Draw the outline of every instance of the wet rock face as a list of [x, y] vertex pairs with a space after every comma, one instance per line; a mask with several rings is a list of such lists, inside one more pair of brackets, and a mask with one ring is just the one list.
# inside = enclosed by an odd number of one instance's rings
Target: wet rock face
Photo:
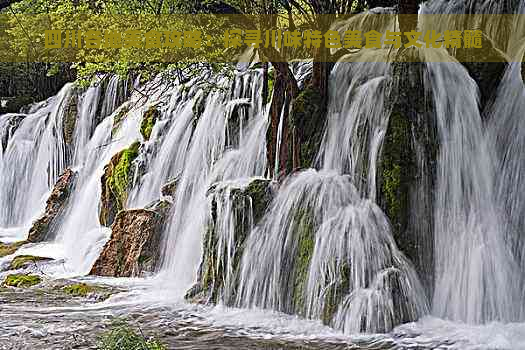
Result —
[[154, 272], [159, 260], [159, 255], [161, 235], [166, 215], [169, 210], [169, 203], [164, 201], [159, 201], [150, 206], [151, 209], [143, 209], [125, 210], [118, 213], [112, 226], [111, 238], [106, 244], [101, 254], [92, 268], [90, 274], [102, 276], [121, 277], [136, 277], [141, 276], [149, 272]]
[[53, 229], [60, 217], [61, 212], [63, 211], [70, 196], [76, 179], [77, 173], [68, 168], [61, 177], [57, 181], [46, 203], [46, 208], [44, 214], [37, 220], [33, 224], [29, 232], [28, 242], [41, 242], [51, 237], [53, 233]]
[[299, 157], [299, 167], [304, 168], [312, 167], [317, 153], [319, 149], [322, 139], [326, 114], [322, 94], [315, 87], [307, 86], [297, 97], [293, 105], [290, 115], [291, 125], [297, 125], [297, 141], [299, 149], [297, 153]]
[[153, 127], [158, 119], [160, 119], [161, 114], [159, 110], [154, 106], [152, 106], [145, 112], [141, 125], [140, 131], [145, 140], [149, 140], [150, 137], [153, 129]]
[[71, 95], [68, 101], [64, 111], [63, 124], [63, 133], [65, 144], [69, 145], [73, 144], [73, 139], [78, 113], [78, 95], [76, 91], [72, 91]]
[[172, 179], [169, 180], [166, 184], [162, 186], [161, 190], [161, 194], [164, 196], [167, 196], [174, 197], [176, 192], [177, 186], [179, 179], [177, 176], [176, 178]]
[[125, 209], [128, 193], [130, 187], [133, 179], [133, 168], [132, 163], [138, 155], [139, 143], [137, 142], [129, 147], [114, 155], [104, 169], [104, 173], [101, 179], [102, 192], [101, 197], [101, 201], [99, 211], [99, 220], [102, 225], [108, 227], [113, 223], [118, 212]]
[[[200, 303], [215, 303], [219, 302], [224, 289], [236, 290], [239, 269], [245, 242], [252, 228], [261, 220], [273, 197], [274, 193], [271, 181], [266, 179], [254, 179], [246, 186], [234, 187], [212, 186], [207, 193], [210, 200], [210, 217], [203, 242], [203, 254], [198, 273], [197, 283], [187, 292], [186, 299]], [[226, 297], [229, 300], [222, 300], [228, 304], [234, 301], [234, 293]], [[230, 221], [234, 224], [227, 229], [221, 220]], [[232, 272], [228, 277], [226, 272], [227, 268]], [[231, 244], [228, 248], [224, 247]]]
[[471, 76], [476, 82], [480, 91], [480, 95], [481, 111], [492, 102], [495, 97], [498, 86], [502, 79], [508, 66], [504, 53], [497, 49], [489, 38], [484, 35], [482, 42], [483, 49], [467, 48], [457, 49], [457, 58], [465, 67]]
[[[380, 156], [377, 182], [378, 190], [378, 203], [390, 220], [393, 235], [398, 247], [413, 263], [430, 297], [432, 295], [433, 277], [433, 191], [435, 184], [439, 145], [436, 120], [434, 116], [432, 98], [425, 93], [424, 78], [424, 63], [406, 61], [395, 63], [393, 67], [394, 90], [391, 102], [391, 113]], [[405, 54], [411, 54], [408, 50]]]

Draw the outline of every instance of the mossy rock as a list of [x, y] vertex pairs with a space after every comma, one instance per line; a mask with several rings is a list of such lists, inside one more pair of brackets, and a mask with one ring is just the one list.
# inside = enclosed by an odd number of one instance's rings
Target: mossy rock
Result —
[[101, 179], [102, 185], [102, 191], [100, 213], [99, 218], [102, 225], [109, 227], [112, 223], [117, 213], [125, 208], [125, 204], [127, 200], [128, 193], [133, 177], [133, 171], [132, 162], [138, 157], [140, 143], [135, 141], [129, 148], [125, 149], [113, 156], [109, 164], [105, 168], [104, 174]]
[[77, 91], [73, 90], [70, 96], [64, 111], [63, 124], [63, 132], [64, 140], [67, 145], [71, 145], [73, 142], [73, 137], [77, 119], [78, 113], [78, 96]]
[[85, 297], [89, 294], [95, 291], [95, 288], [87, 284], [83, 283], [76, 283], [78, 284], [74, 284], [63, 287], [62, 290], [65, 293], [74, 296]]
[[314, 243], [315, 237], [314, 219], [311, 211], [307, 209], [300, 209], [295, 213], [294, 220], [294, 233], [297, 240], [297, 245], [294, 258], [293, 281], [293, 308], [295, 313], [302, 314], [304, 315], [306, 308], [305, 294], [310, 263], [313, 254], [315, 242]]
[[[234, 233], [232, 249], [236, 252], [230, 256], [220, 256], [219, 247], [219, 236], [217, 224], [218, 220], [217, 211], [218, 200], [222, 200], [223, 194], [226, 189], [215, 184], [209, 188], [207, 195], [211, 197], [210, 217], [203, 240], [203, 247], [201, 264], [199, 268], [197, 282], [187, 293], [185, 297], [189, 301], [205, 304], [223, 302], [228, 305], [232, 305], [235, 299], [235, 293], [238, 288], [240, 263], [251, 227], [250, 223], [257, 225], [262, 218], [273, 197], [270, 179], [253, 179], [247, 186], [235, 187], [229, 187], [229, 199], [233, 213], [234, 221]], [[223, 295], [225, 284], [225, 269], [231, 269], [231, 294], [227, 301]], [[251, 206], [253, 217], [248, 219], [246, 209]]]
[[21, 255], [17, 256], [11, 261], [9, 269], [14, 270], [20, 269], [30, 264], [35, 264], [38, 262], [46, 261], [50, 261], [54, 259], [52, 259], [47, 257], [43, 257], [28, 255]]
[[35, 275], [19, 274], [9, 274], [5, 279], [3, 283], [4, 286], [22, 288], [28, 288], [38, 284], [41, 282], [41, 278]]
[[157, 108], [156, 106], [151, 106], [145, 113], [142, 121], [140, 131], [145, 140], [149, 140], [153, 128], [156, 122], [160, 117], [161, 116], [160, 112]]
[[[304, 90], [300, 92], [293, 104], [290, 116], [290, 124], [295, 128], [299, 158], [299, 168], [306, 168], [312, 167], [320, 146], [322, 139], [325, 121], [326, 108], [325, 107], [325, 102], [320, 91], [316, 88], [312, 86], [307, 86]], [[288, 164], [287, 167], [292, 170], [292, 164]], [[293, 157], [289, 157], [290, 162]], [[292, 135], [290, 135], [290, 140], [292, 139]]]
[[111, 135], [114, 136], [118, 131], [122, 123], [126, 117], [130, 109], [129, 105], [124, 105], [119, 109], [118, 113], [114, 116], [113, 123], [113, 125]]
[[15, 253], [17, 249], [21, 246], [27, 242], [25, 241], [20, 241], [22, 242], [18, 242], [9, 244], [0, 243], [0, 257], [3, 257]]

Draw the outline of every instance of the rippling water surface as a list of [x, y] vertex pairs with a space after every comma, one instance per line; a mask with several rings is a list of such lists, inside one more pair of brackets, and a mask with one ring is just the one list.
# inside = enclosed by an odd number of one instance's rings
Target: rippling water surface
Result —
[[[123, 291], [102, 302], [67, 296], [50, 288], [37, 288], [20, 290], [4, 289], [0, 290], [0, 349], [96, 349], [97, 338], [117, 320], [123, 319], [146, 336], [156, 336], [172, 349], [373, 349], [525, 349], [525, 324], [501, 324], [495, 323], [483, 326], [471, 326], [453, 323], [428, 317], [416, 323], [403, 325], [386, 335], [364, 335], [346, 336], [315, 321], [304, 320], [297, 317], [260, 310], [230, 309], [219, 306], [213, 308], [183, 303], [163, 302], [154, 301], [161, 293], [157, 291], [152, 295], [145, 286], [134, 286], [130, 289], [129, 281], [117, 281], [121, 286], [113, 287]], [[115, 284], [115, 279], [106, 281]]]

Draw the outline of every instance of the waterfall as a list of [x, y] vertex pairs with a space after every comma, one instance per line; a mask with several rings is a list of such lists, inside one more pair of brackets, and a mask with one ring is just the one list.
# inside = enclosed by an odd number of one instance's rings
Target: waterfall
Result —
[[245, 307], [257, 306], [329, 321], [332, 325], [349, 333], [387, 331], [400, 322], [415, 319], [427, 312], [425, 294], [413, 269], [406, 259], [397, 249], [391, 235], [388, 221], [380, 209], [370, 201], [361, 199], [348, 177], [329, 171], [308, 170], [291, 177], [282, 186], [270, 209], [262, 221], [250, 234], [242, 261], [237, 305]]
[[[179, 150], [187, 153], [179, 159], [185, 158], [178, 182], [171, 219], [166, 230], [165, 252], [162, 273], [167, 274], [166, 281], [170, 284], [175, 284], [177, 288], [173, 294], [182, 296], [195, 280], [197, 269], [201, 255], [202, 239], [208, 211], [206, 196], [209, 187], [215, 182], [253, 176], [263, 176], [265, 171], [265, 134], [268, 116], [262, 106], [262, 95], [261, 72], [239, 74], [235, 79], [232, 91], [217, 90], [205, 97], [204, 107], [193, 130], [191, 142]], [[240, 113], [234, 114], [240, 108], [248, 108], [248, 114]], [[227, 150], [228, 145], [234, 142], [234, 138], [238, 138], [237, 146], [233, 144], [231, 150]], [[220, 82], [226, 86], [232, 83], [227, 78]], [[229, 128], [237, 130], [235, 137]], [[179, 127], [176, 120], [172, 128]], [[184, 112], [177, 119], [184, 119]]]
[[[0, 166], [2, 187], [0, 191], [1, 215], [1, 226], [8, 230], [17, 230], [17, 240], [25, 239], [32, 221], [40, 215], [45, 205], [46, 198], [58, 178], [67, 167], [72, 167], [81, 174], [73, 192], [73, 197], [65, 211], [63, 220], [54, 229], [49, 239], [56, 243], [52, 252], [47, 249], [46, 244], [23, 248], [16, 254], [50, 255], [58, 259], [66, 259], [66, 274], [84, 274], [96, 256], [86, 260], [86, 252], [96, 255], [99, 251], [91, 251], [93, 242], [100, 242], [101, 236], [90, 236], [87, 232], [99, 227], [97, 212], [100, 188], [100, 174], [108, 160], [121, 147], [131, 142], [123, 136], [130, 133], [124, 126], [116, 137], [121, 138], [119, 142], [111, 143], [112, 117], [107, 117], [97, 126], [102, 114], [112, 113], [116, 105], [115, 99], [124, 98], [127, 92], [122, 90], [122, 81], [115, 76], [109, 78], [109, 90], [104, 89], [102, 83], [108, 76], [102, 78], [83, 92], [71, 83], [65, 85], [57, 95], [31, 108], [28, 114], [6, 115], [2, 116], [2, 122], [13, 126], [7, 129], [6, 146], [0, 161]], [[138, 127], [135, 122], [129, 129], [136, 140], [139, 136]], [[100, 150], [107, 147], [108, 142], [111, 147], [101, 154]], [[99, 107], [99, 102], [104, 107], [102, 112]]]
[[[26, 226], [42, 210], [46, 194], [65, 169], [66, 165], [66, 147], [63, 135], [63, 120], [66, 106], [71, 96], [73, 88], [72, 84], [67, 84], [57, 95], [49, 99], [42, 107], [32, 114], [22, 116], [17, 129], [9, 138], [3, 154], [0, 167], [2, 174], [0, 181], [0, 200], [1, 206], [0, 227], [7, 227]], [[11, 119], [11, 115], [5, 115], [1, 118]]]
[[[512, 33], [499, 47], [511, 58], [493, 101], [481, 111], [479, 88], [467, 69], [446, 50], [415, 49], [409, 52], [425, 59], [417, 82], [432, 106], [420, 112], [421, 120], [408, 120], [407, 133], [416, 170], [410, 190], [411, 213], [403, 213], [416, 229], [402, 234], [416, 235], [418, 254], [430, 257], [417, 262], [399, 239], [395, 219], [382, 203], [386, 146], [392, 132], [393, 109], [399, 95], [395, 65], [387, 63], [387, 57], [404, 51], [372, 50], [348, 54], [331, 71], [326, 125], [314, 169], [300, 169], [278, 182], [279, 150], [285, 140], [286, 109], [280, 112], [276, 143], [275, 174], [268, 174], [266, 139], [269, 125], [269, 104], [263, 100], [262, 68], [234, 69], [232, 74], [204, 71], [191, 79], [166, 82], [161, 75], [130, 94], [130, 80], [106, 75], [85, 90], [69, 83], [55, 96], [34, 106], [26, 113], [0, 115], [0, 230], [2, 241], [24, 240], [32, 221], [42, 213], [47, 197], [60, 175], [69, 167], [78, 174], [67, 206], [46, 242], [24, 245], [15, 254], [47, 255], [61, 262], [47, 265], [45, 273], [57, 277], [86, 276], [111, 235], [111, 229], [100, 225], [101, 179], [114, 155], [140, 141], [128, 197], [122, 209], [148, 208], [161, 198], [172, 202], [161, 237], [160, 265], [152, 282], [154, 291], [167, 292], [169, 300], [182, 300], [198, 280], [208, 242], [214, 238], [212, 267], [222, 280], [216, 301], [230, 307], [267, 309], [321, 321], [346, 334], [388, 332], [401, 323], [409, 323], [429, 314], [447, 320], [476, 324], [524, 321], [525, 311], [523, 304], [525, 280], [525, 203], [523, 199], [525, 166], [522, 153], [525, 148], [525, 89], [522, 79], [523, 35]], [[478, 13], [523, 12], [525, 2], [492, 2], [435, 0], [424, 3], [420, 13]], [[430, 170], [416, 123], [426, 122], [437, 125], [436, 144], [435, 174]], [[254, 199], [242, 192], [254, 181], [264, 181], [272, 187], [272, 198], [257, 219]], [[141, 133], [142, 119], [152, 108], [159, 112], [149, 138]], [[311, 64], [292, 64], [300, 89], [311, 73]], [[371, 25], [353, 20], [338, 24], [341, 31]], [[422, 276], [417, 263], [430, 261], [424, 272], [432, 270], [434, 279]], [[174, 182], [174, 194], [164, 198], [163, 185]], [[421, 20], [420, 28], [430, 28], [432, 23]], [[455, 23], [441, 22], [439, 30]], [[523, 19], [514, 24], [523, 29]], [[386, 29], [396, 24], [384, 23]]]
[[[427, 63], [427, 80], [434, 96], [441, 146], [438, 163], [436, 202], [435, 244], [436, 254], [436, 289], [434, 297], [434, 311], [438, 316], [475, 323], [480, 323], [492, 320], [512, 321], [517, 319], [517, 305], [519, 301], [517, 280], [518, 270], [512, 255], [505, 243], [504, 222], [496, 205], [494, 157], [484, 134], [478, 106], [476, 85], [460, 64]], [[453, 94], [448, 90], [455, 88]]]

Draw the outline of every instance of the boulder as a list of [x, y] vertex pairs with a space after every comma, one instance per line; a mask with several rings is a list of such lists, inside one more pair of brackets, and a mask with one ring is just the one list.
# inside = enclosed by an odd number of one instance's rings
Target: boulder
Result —
[[99, 209], [99, 221], [103, 226], [110, 227], [119, 211], [125, 209], [127, 199], [129, 190], [132, 184], [134, 170], [132, 164], [139, 154], [139, 142], [136, 142], [129, 147], [123, 150], [114, 155], [104, 169], [104, 173], [101, 179], [102, 192], [101, 195], [101, 201]]
[[[273, 197], [274, 193], [271, 181], [266, 179], [253, 179], [246, 185], [218, 183], [212, 186], [207, 194], [210, 205], [209, 219], [203, 242], [203, 254], [198, 272], [197, 283], [186, 293], [186, 299], [201, 303], [217, 303], [228, 283], [228, 290], [236, 290], [239, 265], [243, 252], [244, 244], [251, 230], [261, 220]], [[233, 226], [223, 225], [219, 220], [231, 220]], [[234, 295], [228, 295], [229, 300], [222, 300], [227, 304], [233, 301]], [[233, 275], [226, 276], [224, 272], [227, 266]], [[219, 247], [223, 248], [219, 252]], [[225, 248], [228, 244], [232, 245]]]
[[161, 236], [164, 222], [170, 207], [169, 202], [163, 201], [158, 201], [144, 209], [124, 210], [118, 213], [111, 228], [112, 230], [111, 237], [104, 247], [102, 252], [92, 268], [90, 274], [93, 275], [117, 277], [135, 277], [154, 272], [159, 260], [159, 255]]
[[52, 258], [36, 256], [28, 255], [19, 255], [14, 258], [11, 262], [9, 266], [9, 270], [16, 270], [24, 268], [31, 265], [36, 265], [41, 262], [46, 262], [54, 260]]
[[41, 242], [49, 238], [53, 232], [53, 228], [60, 218], [62, 212], [65, 207], [67, 202], [71, 195], [72, 191], [77, 175], [77, 173], [70, 169], [67, 169], [58, 179], [49, 197], [46, 202], [46, 207], [43, 215], [34, 222], [29, 232], [29, 235], [27, 241], [32, 242]]

